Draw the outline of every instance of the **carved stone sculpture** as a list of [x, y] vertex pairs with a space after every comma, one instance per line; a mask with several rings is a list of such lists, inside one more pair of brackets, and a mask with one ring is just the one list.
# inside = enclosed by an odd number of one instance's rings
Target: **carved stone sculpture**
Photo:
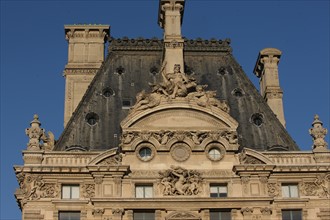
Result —
[[268, 191], [268, 195], [274, 197], [278, 195], [279, 195], [279, 191], [280, 187], [279, 184], [275, 183], [268, 183], [267, 185]]
[[328, 131], [327, 129], [323, 127], [323, 125], [322, 121], [319, 120], [319, 116], [315, 114], [314, 119], [314, 120], [312, 124], [313, 128], [309, 129], [309, 132], [313, 139], [313, 150], [320, 149], [326, 149], [328, 144], [327, 143], [324, 139]]
[[17, 174], [17, 178], [19, 183], [20, 189], [18, 193], [19, 194], [23, 197], [23, 206], [26, 201], [31, 200], [37, 200], [41, 198], [55, 198], [58, 196], [59, 192], [59, 187], [54, 183], [47, 183], [43, 180], [41, 176], [33, 176], [22, 172], [22, 173]]
[[[48, 135], [46, 134], [44, 129], [40, 127], [41, 123], [40, 124], [39, 118], [37, 114], [35, 114], [34, 117], [33, 121], [31, 121], [30, 125], [31, 127], [26, 129], [25, 132], [26, 134], [29, 138], [29, 142], [27, 145], [27, 150], [52, 150], [55, 144], [55, 141], [54, 136], [52, 132], [48, 131]], [[42, 141], [44, 143], [39, 143]]]
[[86, 184], [84, 185], [83, 186], [83, 194], [85, 198], [91, 198], [95, 197], [95, 184]]
[[198, 195], [201, 191], [201, 186], [202, 180], [201, 175], [198, 171], [192, 170], [187, 170], [180, 167], [171, 167], [171, 169], [164, 171], [159, 173], [161, 177], [160, 181], [161, 191], [164, 196], [184, 195], [187, 196]]

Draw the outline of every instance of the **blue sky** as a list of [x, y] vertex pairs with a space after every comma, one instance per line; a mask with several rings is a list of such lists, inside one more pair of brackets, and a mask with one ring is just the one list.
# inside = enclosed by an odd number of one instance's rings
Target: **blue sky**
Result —
[[[28, 139], [24, 131], [29, 125], [35, 113], [39, 114], [42, 127], [53, 132], [58, 139], [63, 129], [64, 93], [64, 79], [62, 75], [67, 59], [67, 43], [64, 36], [64, 24], [109, 24], [111, 28], [111, 35], [116, 38], [125, 36], [132, 37], [162, 37], [162, 31], [157, 24], [158, 0], [143, 1], [139, 0], [131, 1], [124, 0], [118, 1], [14, 1], [1, 0], [1, 151], [1, 170], [0, 189], [1, 219], [21, 219], [21, 214], [13, 194], [18, 185], [12, 168], [14, 164], [19, 165], [23, 164], [21, 151], [25, 149]], [[259, 52], [262, 48], [273, 47], [280, 49], [283, 53], [279, 66], [280, 81], [284, 94], [284, 107], [287, 129], [302, 150], [311, 150], [312, 140], [308, 133], [314, 114], [318, 113], [325, 126], [329, 129], [329, 40], [329, 1], [288, 1], [223, 1], [191, 0], [186, 3], [182, 32], [186, 38], [231, 38], [234, 55], [250, 79], [258, 86], [258, 81], [252, 72]], [[329, 134], [326, 140], [329, 142]]]

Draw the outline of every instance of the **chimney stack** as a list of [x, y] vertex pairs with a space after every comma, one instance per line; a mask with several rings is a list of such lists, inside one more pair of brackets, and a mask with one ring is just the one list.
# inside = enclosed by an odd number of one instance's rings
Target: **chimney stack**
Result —
[[283, 107], [283, 102], [282, 98], [283, 96], [283, 92], [281, 88], [280, 88], [278, 72], [278, 65], [282, 52], [275, 48], [265, 48], [259, 52], [259, 54], [254, 70], [254, 74], [260, 79], [259, 84], [260, 82], [260, 92], [262, 96], [275, 114], [285, 128], [285, 121]]
[[183, 0], [160, 0], [159, 4], [158, 23], [160, 27], [164, 29], [164, 40], [165, 50], [164, 63], [166, 64], [165, 68], [165, 72], [168, 73], [173, 72], [174, 66], [179, 64], [182, 72], [184, 71], [183, 49], [184, 45], [184, 40], [181, 34], [181, 26], [183, 17], [185, 1]]
[[104, 60], [105, 48], [105, 43], [109, 37], [109, 32], [110, 28], [109, 25], [65, 25], [65, 37], [69, 44], [68, 47], [68, 62], [64, 69], [65, 85], [65, 100], [64, 123], [65, 127], [86, 91], [90, 83], [101, 66]]

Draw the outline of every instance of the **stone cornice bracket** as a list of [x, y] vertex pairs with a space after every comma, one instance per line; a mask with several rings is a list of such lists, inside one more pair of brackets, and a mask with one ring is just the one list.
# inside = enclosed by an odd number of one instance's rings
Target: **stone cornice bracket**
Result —
[[312, 128], [310, 129], [309, 130], [309, 134], [312, 136], [313, 140], [313, 151], [327, 151], [327, 147], [328, 145], [326, 141], [324, 139], [328, 131], [327, 129], [323, 127], [323, 125], [322, 121], [319, 120], [319, 116], [315, 114], [314, 119], [314, 120], [312, 124]]
[[72, 40], [76, 38], [82, 38], [80, 39], [89, 38], [98, 38], [104, 41], [104, 42], [109, 40], [110, 34], [110, 26], [108, 25], [98, 25], [87, 24], [83, 25], [65, 25], [65, 39], [70, 42], [70, 40]]
[[278, 69], [278, 65], [282, 52], [275, 48], [265, 48], [259, 52], [258, 58], [254, 68], [254, 74], [259, 78], [260, 90], [261, 95], [265, 100], [274, 113], [285, 128], [285, 120], [284, 116], [283, 103], [282, 99], [283, 93], [282, 89], [280, 87]]

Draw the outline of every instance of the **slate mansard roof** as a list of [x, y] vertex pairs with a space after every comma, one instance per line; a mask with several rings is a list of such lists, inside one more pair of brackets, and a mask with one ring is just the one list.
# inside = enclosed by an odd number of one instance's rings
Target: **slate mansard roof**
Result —
[[[60, 151], [68, 150], [76, 147], [87, 150], [105, 150], [118, 147], [121, 135], [120, 122], [128, 115], [129, 109], [128, 105], [133, 105], [136, 100], [135, 95], [143, 90], [149, 90], [149, 83], [160, 82], [161, 78], [159, 73], [164, 53], [163, 40], [155, 39], [134, 39], [122, 38], [120, 39], [111, 39], [108, 48], [108, 56], [92, 82], [55, 146], [55, 150]], [[199, 39], [193, 40], [185, 39], [184, 50], [185, 74], [194, 76], [199, 84], [208, 86], [207, 90], [216, 90], [218, 99], [227, 101], [230, 108], [230, 115], [240, 124], [237, 130], [240, 149], [246, 147], [261, 151], [268, 150], [299, 150], [298, 147], [251, 82], [233, 56], [229, 40], [205, 40]], [[87, 121], [89, 117], [94, 117], [98, 122], [94, 125], [89, 125]]]

